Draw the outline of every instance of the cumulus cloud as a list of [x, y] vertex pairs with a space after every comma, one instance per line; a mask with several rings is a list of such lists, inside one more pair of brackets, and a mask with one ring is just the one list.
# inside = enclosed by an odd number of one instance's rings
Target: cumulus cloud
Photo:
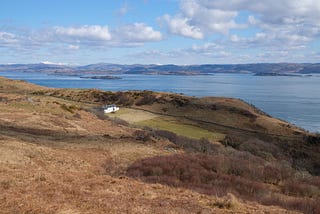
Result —
[[163, 38], [162, 34], [158, 31], [155, 31], [152, 27], [148, 26], [147, 26], [143, 23], [136, 23], [128, 25], [127, 25], [117, 28], [111, 33], [115, 34], [114, 38], [120, 42], [139, 43], [149, 42], [158, 41], [162, 40]]
[[48, 34], [50, 38], [44, 38], [50, 40], [57, 40], [74, 45], [79, 46], [79, 45], [107, 47], [122, 46], [124, 47], [141, 45], [147, 42], [154, 42], [162, 40], [163, 38], [162, 34], [158, 31], [154, 30], [152, 27], [148, 26], [143, 23], [134, 23], [115, 28], [109, 30], [108, 26], [103, 26], [95, 25], [91, 26], [69, 27], [54, 27], [52, 32], [50, 28]]
[[[275, 39], [274, 32], [280, 30], [283, 38], [287, 36], [290, 41], [307, 41], [305, 35], [311, 39], [320, 35], [320, 1], [316, 0], [270, 0], [266, 1], [256, 0], [231, 0], [227, 1], [223, 0], [181, 0], [178, 14], [166, 14], [161, 18], [166, 25], [169, 33], [175, 34], [196, 39], [202, 39], [215, 33], [226, 35], [233, 29], [242, 29], [254, 27], [260, 31], [272, 35]], [[242, 12], [249, 14], [246, 22], [239, 23], [238, 20]], [[232, 37], [233, 41], [237, 38]]]
[[213, 1], [207, 0], [199, 0], [203, 5], [209, 8], [219, 8], [225, 10], [245, 10], [250, 11], [256, 13], [260, 15], [263, 21], [272, 24], [288, 24], [307, 23], [319, 25], [318, 21], [320, 17], [320, 2], [317, 0], [303, 0], [305, 1], [297, 0], [270, 0], [266, 1], [254, 0], [229, 0], [228, 2], [220, 0]]
[[189, 24], [188, 21], [189, 21], [188, 18], [186, 18], [182, 16], [171, 17], [170, 15], [165, 15], [163, 18], [163, 19], [167, 24], [169, 32], [173, 34], [180, 35], [187, 37], [189, 37], [195, 39], [202, 39], [204, 36], [200, 28], [198, 28]]
[[200, 1], [194, 0], [188, 0], [186, 1], [181, 1], [180, 8], [180, 12], [172, 16], [167, 14], [164, 15], [161, 19], [167, 26], [170, 33], [192, 38], [197, 39], [203, 39], [205, 35], [208, 35], [215, 32], [223, 34], [228, 34], [231, 29], [237, 29], [247, 27], [242, 24], [236, 23], [235, 18], [238, 14], [238, 12], [234, 10], [222, 10], [219, 8], [212, 8], [208, 7]]
[[212, 60], [219, 58], [226, 58], [231, 55], [230, 54], [228, 51], [226, 51], [225, 47], [221, 45], [214, 42], [209, 42], [199, 45], [192, 45], [192, 47], [185, 50], [187, 52], [192, 54], [196, 56], [196, 55], [200, 56], [211, 57]]
[[84, 25], [86, 26], [76, 27], [65, 27], [57, 26], [53, 28], [54, 33], [58, 36], [66, 37], [66, 38], [78, 40], [99, 41], [108, 41], [112, 38], [110, 33], [109, 30], [108, 26], [90, 25], [92, 26]]
[[276, 28], [267, 30], [260, 32], [258, 32], [252, 36], [248, 37], [242, 37], [235, 34], [230, 36], [230, 42], [231, 42], [230, 46], [232, 46], [232, 42], [237, 48], [244, 48], [242, 49], [251, 48], [259, 48], [283, 50], [284, 49], [298, 49], [305, 48], [308, 43], [312, 41], [312, 37], [310, 37], [310, 34], [306, 35], [295, 31], [295, 29], [287, 28]]
[[19, 32], [19, 36], [9, 32], [0, 32], [0, 46], [11, 46], [22, 49], [33, 49], [53, 45], [59, 46], [59, 48], [63, 47], [67, 50], [71, 51], [80, 49], [80, 47], [93, 48], [102, 47], [100, 48], [111, 47], [121, 47], [140, 46], [147, 42], [156, 42], [163, 39], [162, 33], [153, 29], [153, 28], [142, 23], [134, 23], [111, 29], [107, 26], [94, 25], [74, 26], [67, 27], [63, 26], [58, 26], [35, 30], [30, 29], [27, 31]]

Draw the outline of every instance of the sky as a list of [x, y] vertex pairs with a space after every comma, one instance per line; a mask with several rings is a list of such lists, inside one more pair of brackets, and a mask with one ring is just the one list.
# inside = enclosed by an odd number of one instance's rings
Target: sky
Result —
[[280, 62], [305, 62], [316, 63], [320, 62], [320, 0], [166, 0], [22, 0], [0, 0], [0, 64], [23, 63], [36, 63], [40, 62], [73, 65], [80, 65], [97, 63], [144, 64], [222, 64]]

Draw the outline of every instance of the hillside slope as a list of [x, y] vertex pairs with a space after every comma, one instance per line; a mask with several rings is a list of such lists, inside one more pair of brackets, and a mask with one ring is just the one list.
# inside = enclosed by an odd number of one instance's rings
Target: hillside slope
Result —
[[[21, 81], [13, 81], [0, 77], [0, 205], [2, 213], [175, 213], [314, 213], [320, 210], [317, 202], [320, 196], [319, 177], [310, 175], [315, 173], [313, 161], [319, 162], [317, 138], [285, 122], [269, 117], [255, 108], [238, 100], [223, 98], [205, 98], [199, 99], [170, 94], [147, 92], [120, 92], [116, 93], [93, 90], [53, 89], [37, 86]], [[137, 111], [147, 112], [161, 117], [168, 117], [176, 123], [187, 124], [193, 127], [223, 134], [224, 138], [219, 141], [200, 139], [192, 139], [167, 131], [145, 128], [103, 115], [99, 106], [107, 103], [115, 103]], [[289, 153], [298, 143], [304, 149], [305, 157], [301, 159]], [[301, 168], [302, 159], [307, 167]]]

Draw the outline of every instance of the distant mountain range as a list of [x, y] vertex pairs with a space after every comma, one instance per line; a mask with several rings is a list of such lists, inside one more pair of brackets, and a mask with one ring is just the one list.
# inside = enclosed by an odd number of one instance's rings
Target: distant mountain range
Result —
[[82, 66], [72, 66], [52, 64], [42, 63], [36, 64], [12, 64], [0, 65], [0, 71], [40, 72], [43, 73], [65, 75], [88, 75], [93, 74], [97, 75], [128, 74], [164, 75], [204, 75], [212, 73], [249, 73], [258, 74], [262, 73], [264, 74], [268, 73], [277, 74], [301, 74], [320, 73], [320, 63], [269, 63], [247, 64], [212, 64], [190, 65], [177, 65], [171, 64], [161, 65], [151, 64], [147, 65], [137, 64], [127, 65], [103, 63], [93, 64]]

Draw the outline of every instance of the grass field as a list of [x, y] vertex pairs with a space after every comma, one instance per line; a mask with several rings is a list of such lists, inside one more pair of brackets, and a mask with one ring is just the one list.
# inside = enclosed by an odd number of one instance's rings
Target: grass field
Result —
[[173, 132], [178, 135], [180, 135], [191, 138], [198, 139], [205, 138], [211, 140], [215, 140], [215, 141], [223, 139], [225, 135], [224, 134], [211, 132], [207, 130], [191, 125], [181, 123], [173, 121], [166, 120], [166, 119], [162, 117], [158, 117], [153, 119], [141, 121], [134, 124], [136, 124], [141, 126], [145, 126], [162, 130], [165, 130]]
[[121, 108], [120, 110], [114, 113], [106, 114], [110, 117], [114, 117], [119, 118], [126, 121], [130, 123], [135, 123], [159, 117], [158, 115], [151, 113], [145, 111], [132, 109], [128, 108]]
[[174, 132], [175, 134], [195, 139], [199, 139], [204, 138], [211, 140], [215, 140], [215, 141], [223, 139], [225, 136], [224, 134], [211, 132], [205, 129], [192, 125], [182, 123], [177, 120], [173, 117], [165, 117], [155, 114], [141, 110], [132, 109], [126, 108], [121, 108], [118, 112], [111, 114], [107, 115], [111, 117], [116, 117], [126, 121], [132, 124], [140, 126], [146, 126], [152, 128]]

